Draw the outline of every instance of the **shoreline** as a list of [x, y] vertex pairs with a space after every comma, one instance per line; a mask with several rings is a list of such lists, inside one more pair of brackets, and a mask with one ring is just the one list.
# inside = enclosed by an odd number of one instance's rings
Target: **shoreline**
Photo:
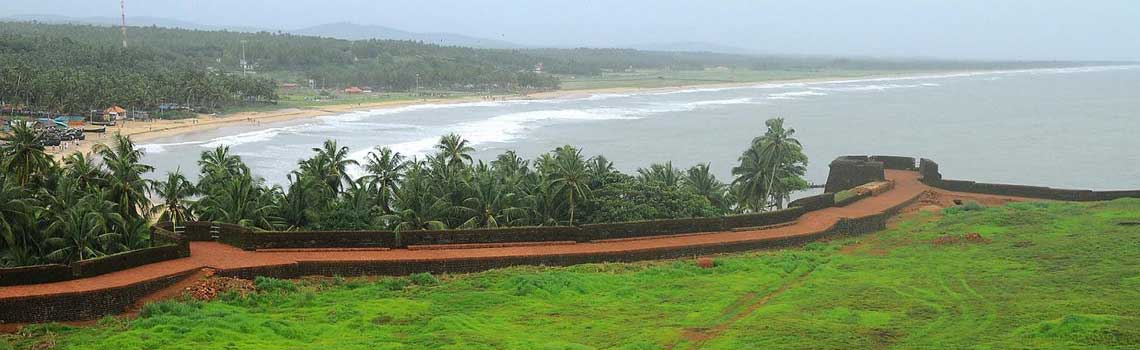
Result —
[[[138, 145], [148, 141], [198, 132], [208, 131], [232, 125], [285, 122], [359, 111], [395, 108], [417, 105], [466, 103], [488, 101], [485, 96], [466, 96], [454, 98], [440, 98], [388, 101], [358, 104], [340, 104], [316, 107], [286, 108], [268, 111], [242, 112], [217, 117], [201, 114], [195, 118], [172, 120], [131, 121], [107, 128], [106, 134], [88, 134], [88, 139], [80, 142], [79, 146], [71, 146], [65, 149], [49, 149], [48, 153], [59, 159], [76, 152], [90, 153], [94, 146], [112, 140], [106, 136], [118, 133], [129, 137]], [[863, 76], [837, 76], [743, 82], [696, 84], [649, 88], [627, 87], [547, 91], [523, 95], [495, 95], [493, 101], [538, 100], [584, 98], [595, 94], [644, 93], [672, 92], [696, 88], [739, 88], [769, 84], [790, 84], [890, 78], [917, 78], [950, 74], [974, 74], [1000, 72], [970, 70], [966, 71], [933, 71], [890, 74], [870, 74]]]

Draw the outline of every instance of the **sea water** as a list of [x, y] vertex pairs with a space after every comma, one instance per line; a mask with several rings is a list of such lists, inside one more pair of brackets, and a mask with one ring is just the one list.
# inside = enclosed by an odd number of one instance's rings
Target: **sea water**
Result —
[[176, 168], [196, 178], [199, 153], [220, 145], [230, 146], [259, 176], [274, 184], [285, 184], [287, 174], [327, 138], [351, 149], [352, 158], [362, 161], [371, 149], [384, 145], [413, 158], [430, 154], [441, 135], [457, 132], [472, 143], [476, 159], [489, 160], [510, 149], [529, 159], [567, 143], [582, 148], [586, 156], [603, 154], [627, 173], [655, 162], [671, 161], [680, 168], [708, 162], [721, 180], [731, 182], [730, 170], [753, 138], [765, 132], [765, 119], [783, 117], [809, 156], [808, 179], [815, 184], [825, 182], [830, 160], [845, 154], [878, 154], [926, 157], [938, 162], [946, 178], [1071, 188], [1106, 189], [1140, 188], [1140, 66], [1120, 66], [938, 74], [796, 83], [761, 83], [745, 86], [584, 95], [571, 98], [417, 105], [323, 116], [309, 119], [257, 125], [238, 125], [155, 140], [140, 145], [147, 152], [143, 162], [156, 166], [155, 179]]

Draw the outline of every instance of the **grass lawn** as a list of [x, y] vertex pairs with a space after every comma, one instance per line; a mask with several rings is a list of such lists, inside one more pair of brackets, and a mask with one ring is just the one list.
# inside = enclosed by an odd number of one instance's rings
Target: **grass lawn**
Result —
[[[1043, 348], [1132, 349], [1140, 348], [1140, 226], [1120, 224], [1140, 220], [1140, 199], [1099, 203], [1022, 203], [990, 208], [953, 208], [940, 213], [919, 213], [883, 232], [787, 250], [717, 256], [715, 269], [699, 269], [691, 259], [627, 264], [590, 264], [564, 268], [520, 267], [475, 274], [297, 282], [260, 280], [258, 293], [248, 297], [229, 296], [213, 302], [164, 302], [148, 305], [138, 319], [104, 318], [97, 326], [78, 328], [55, 324], [33, 326], [0, 340], [0, 348], [73, 349], [741, 349], [1039, 349]], [[980, 233], [983, 239], [965, 239], [966, 233]]]

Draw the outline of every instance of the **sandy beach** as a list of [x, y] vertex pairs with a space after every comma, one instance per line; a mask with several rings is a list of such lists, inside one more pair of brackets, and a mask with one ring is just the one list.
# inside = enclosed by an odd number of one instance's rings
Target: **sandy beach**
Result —
[[[196, 118], [173, 120], [129, 121], [107, 128], [106, 134], [91, 134], [77, 146], [71, 144], [66, 148], [49, 148], [48, 152], [60, 158], [75, 152], [89, 152], [97, 144], [109, 142], [116, 133], [128, 136], [137, 143], [188, 133], [210, 130], [231, 125], [281, 122], [356, 111], [403, 107], [413, 105], [475, 102], [489, 100], [484, 96], [468, 96], [455, 98], [442, 98], [388, 101], [371, 103], [332, 105], [316, 107], [293, 108], [256, 112], [244, 112], [218, 116], [201, 114]], [[497, 95], [492, 97], [496, 100], [511, 100], [577, 98], [587, 97], [594, 94], [617, 93], [642, 93], [665, 92], [696, 88], [739, 87], [763, 84], [802, 83], [826, 81], [841, 79], [861, 79], [910, 76], [944, 73], [933, 71], [920, 73], [872, 75], [857, 77], [819, 77], [803, 79], [779, 80], [727, 83], [698, 84], [652, 88], [624, 87], [594, 89], [549, 91], [524, 95]], [[961, 70], [954, 73], [969, 73]]]

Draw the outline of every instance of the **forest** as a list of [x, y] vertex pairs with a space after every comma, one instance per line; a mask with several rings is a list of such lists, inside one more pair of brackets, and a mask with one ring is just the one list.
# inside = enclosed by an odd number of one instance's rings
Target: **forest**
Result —
[[[291, 83], [323, 89], [337, 89], [353, 86], [368, 86], [377, 91], [410, 91], [415, 89], [462, 90], [485, 92], [509, 92], [558, 89], [561, 76], [592, 76], [631, 69], [672, 70], [676, 71], [721, 68], [756, 70], [877, 70], [986, 69], [1020, 68], [1066, 64], [1057, 62], [1004, 62], [878, 59], [767, 55], [761, 56], [690, 52], [661, 52], [626, 49], [588, 48], [481, 49], [443, 46], [407, 41], [379, 40], [353, 41], [268, 32], [205, 31], [154, 27], [128, 27], [126, 49], [119, 28], [105, 26], [49, 24], [30, 22], [0, 22], [0, 103], [30, 111], [65, 114], [82, 114], [116, 105], [139, 110], [156, 110], [161, 105], [177, 104], [205, 113], [236, 104], [274, 103], [278, 84]], [[534, 71], [539, 63], [544, 68], [540, 74]]]
[[[579, 148], [567, 145], [527, 161], [509, 151], [488, 162], [472, 160], [473, 148], [460, 135], [443, 135], [430, 156], [410, 159], [382, 146], [371, 152], [362, 164], [348, 158], [349, 150], [330, 140], [313, 149], [312, 156], [300, 161], [287, 186], [269, 186], [225, 146], [202, 152], [199, 162], [199, 180], [195, 184], [179, 171], [170, 172], [155, 182], [144, 177], [155, 168], [139, 162], [144, 154], [129, 138], [121, 136], [88, 154], [72, 153], [60, 164], [43, 150], [37, 131], [18, 124], [0, 145], [0, 267], [72, 262], [147, 246], [147, 228], [154, 221], [179, 225], [191, 219], [236, 224], [260, 230], [364, 230], [371, 229], [414, 230], [574, 225], [658, 219], [705, 217], [782, 208], [792, 192], [808, 188], [803, 176], [808, 162], [793, 129], [783, 127], [783, 119], [769, 119], [767, 132], [753, 140], [742, 153], [729, 183], [716, 178], [703, 163], [682, 171], [669, 163], [654, 164], [631, 175], [619, 172], [602, 154], [587, 158]], [[356, 178], [349, 175], [358, 165], [366, 175]]]

